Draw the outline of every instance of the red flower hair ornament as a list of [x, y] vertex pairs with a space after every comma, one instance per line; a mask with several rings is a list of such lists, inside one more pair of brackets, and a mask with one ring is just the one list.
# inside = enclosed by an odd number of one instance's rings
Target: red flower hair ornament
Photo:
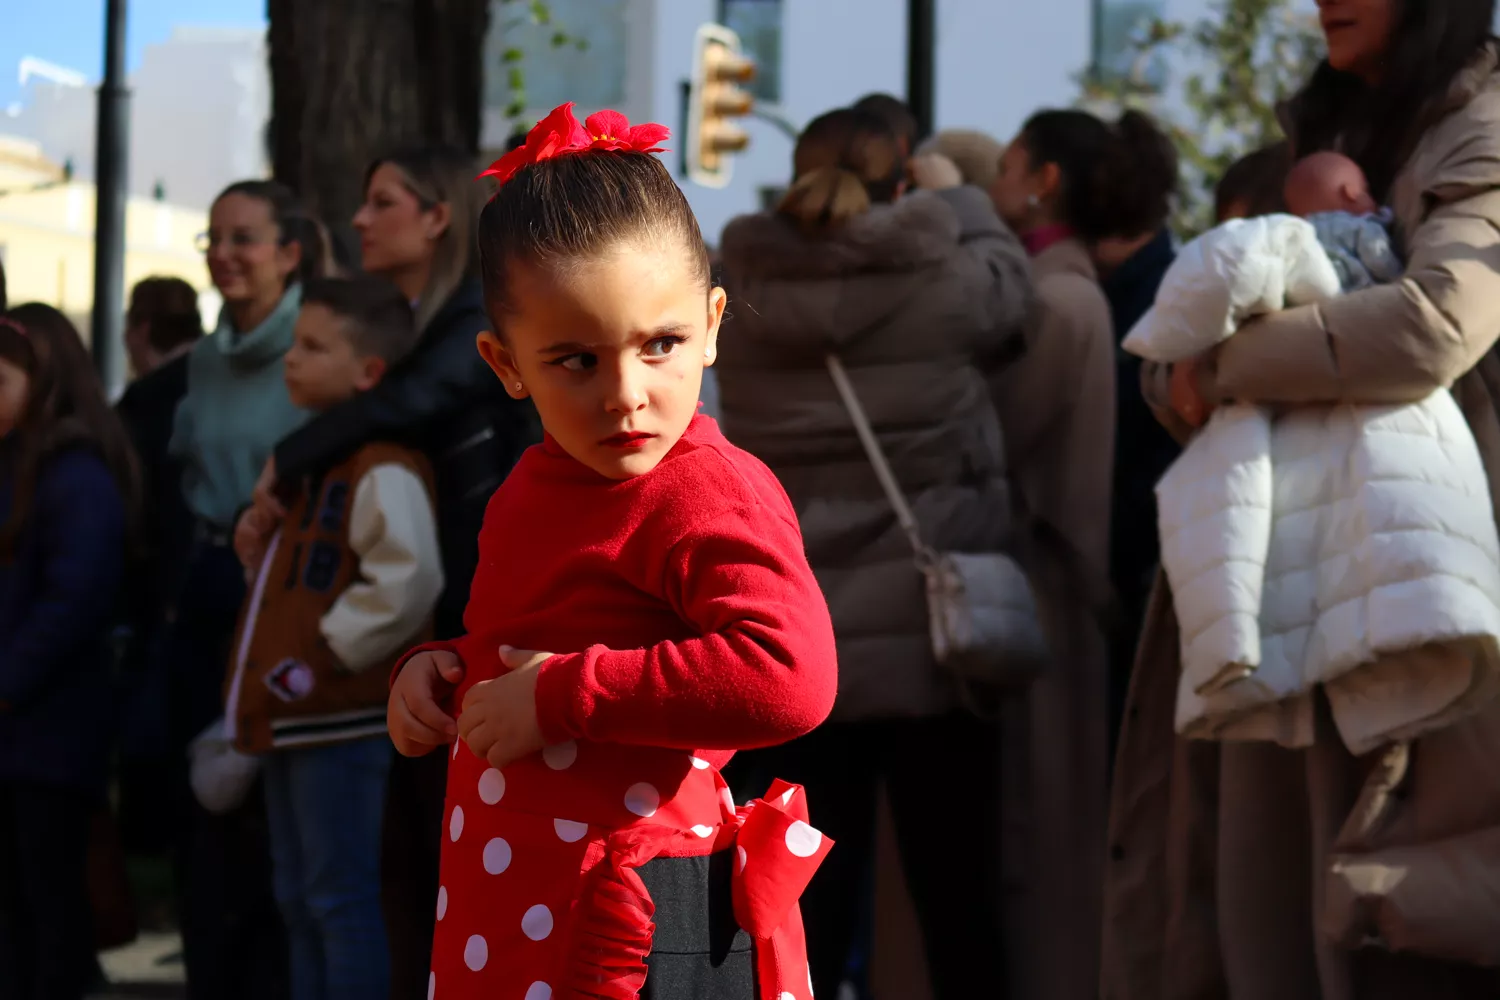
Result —
[[616, 151], [658, 153], [666, 151], [658, 144], [669, 137], [671, 131], [663, 125], [651, 123], [632, 126], [622, 113], [606, 109], [589, 116], [581, 125], [573, 114], [574, 102], [568, 102], [556, 108], [531, 129], [524, 145], [505, 154], [479, 176], [495, 178], [497, 184], [504, 184], [523, 168], [532, 164], [563, 156], [599, 151]]

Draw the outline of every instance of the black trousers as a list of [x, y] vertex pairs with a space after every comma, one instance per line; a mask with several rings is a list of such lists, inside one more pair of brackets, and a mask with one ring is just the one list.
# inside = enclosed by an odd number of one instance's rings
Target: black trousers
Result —
[[1003, 996], [1005, 978], [1000, 821], [1001, 755], [999, 727], [957, 713], [941, 718], [829, 724], [786, 746], [739, 755], [731, 764], [731, 781], [739, 798], [762, 795], [771, 778], [778, 777], [805, 786], [812, 824], [836, 842], [801, 900], [816, 997], [836, 997], [860, 920], [873, 860], [878, 786], [886, 782], [902, 865], [922, 931], [935, 996], [940, 1000]]
[[710, 856], [694, 858], [658, 858], [640, 867], [639, 874], [655, 906], [655, 929], [642, 1000], [755, 1000], [756, 980], [751, 938], [734, 921], [731, 883], [734, 851], [723, 851]]
[[440, 749], [420, 758], [395, 757], [390, 768], [382, 835], [382, 896], [391, 965], [391, 1000], [426, 1000], [435, 922], [448, 752]]
[[0, 997], [12, 1000], [77, 1000], [83, 996], [93, 974], [93, 928], [86, 879], [86, 860], [95, 799], [82, 789], [13, 781], [0, 782]]

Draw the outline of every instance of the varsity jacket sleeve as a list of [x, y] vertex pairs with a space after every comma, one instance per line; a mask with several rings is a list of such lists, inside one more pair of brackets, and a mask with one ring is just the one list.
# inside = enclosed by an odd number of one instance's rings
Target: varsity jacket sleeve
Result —
[[353, 673], [386, 660], [406, 646], [431, 614], [444, 585], [433, 506], [421, 478], [402, 465], [386, 463], [372, 467], [357, 483], [350, 513], [349, 543], [359, 560], [359, 577], [339, 598], [321, 620], [321, 633], [341, 663]]
[[123, 573], [126, 512], [118, 489], [105, 463], [89, 450], [75, 449], [50, 458], [39, 479], [32, 509], [32, 522], [42, 553], [42, 569], [35, 594], [23, 622], [0, 643], [0, 703], [7, 709], [22, 707], [38, 695], [57, 672], [76, 668], [70, 660], [94, 644], [108, 627]]
[[830, 713], [837, 684], [836, 651], [827, 604], [805, 559], [800, 531], [788, 519], [755, 504], [727, 512], [694, 530], [669, 550], [666, 595], [678, 614], [698, 630], [698, 638], [662, 642], [645, 649], [613, 650], [597, 646], [580, 653], [553, 657], [540, 667], [536, 692], [538, 719], [548, 744], [580, 737], [596, 741], [687, 749], [745, 749], [780, 744], [814, 729]]

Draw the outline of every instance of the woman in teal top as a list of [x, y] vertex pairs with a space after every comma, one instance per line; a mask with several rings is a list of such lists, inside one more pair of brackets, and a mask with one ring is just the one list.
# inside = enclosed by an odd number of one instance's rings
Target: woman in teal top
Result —
[[[188, 390], [176, 413], [171, 452], [184, 463], [183, 496], [194, 518], [194, 541], [180, 580], [160, 653], [161, 669], [166, 671], [173, 744], [181, 748], [222, 714], [221, 688], [236, 622], [245, 593], [244, 574], [230, 545], [235, 514], [251, 500], [256, 479], [278, 441], [306, 421], [308, 414], [292, 405], [283, 380], [283, 356], [291, 345], [301, 299], [301, 281], [327, 272], [327, 240], [286, 188], [264, 180], [232, 184], [214, 201], [204, 247], [212, 281], [225, 302], [215, 333], [199, 342], [190, 357]], [[191, 798], [184, 771], [180, 781], [185, 812], [176, 825], [183, 833], [179, 871], [185, 966], [191, 995], [238, 1000], [282, 995], [285, 972], [284, 937], [271, 891], [262, 802], [258, 788], [235, 814], [211, 816]]]

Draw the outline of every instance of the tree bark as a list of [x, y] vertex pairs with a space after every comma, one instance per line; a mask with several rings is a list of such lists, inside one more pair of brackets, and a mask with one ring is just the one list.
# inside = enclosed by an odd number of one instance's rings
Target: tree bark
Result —
[[308, 210], [333, 228], [344, 228], [361, 202], [363, 174], [372, 158], [407, 143], [446, 144], [477, 154], [482, 116], [484, 40], [489, 21], [489, 0], [268, 0], [270, 65], [273, 91], [271, 141], [274, 176], [300, 193]]

